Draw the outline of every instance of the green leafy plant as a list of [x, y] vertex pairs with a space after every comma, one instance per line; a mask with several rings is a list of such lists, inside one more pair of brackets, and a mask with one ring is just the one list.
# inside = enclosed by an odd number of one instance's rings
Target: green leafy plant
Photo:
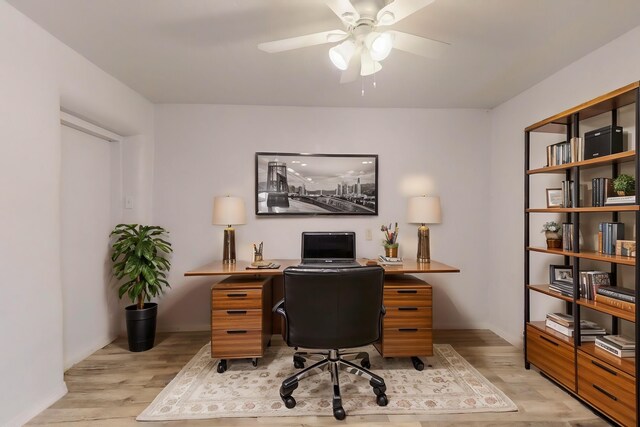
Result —
[[166, 273], [170, 268], [170, 261], [165, 257], [172, 251], [171, 244], [163, 238], [169, 233], [161, 227], [132, 224], [118, 224], [111, 233], [109, 237], [118, 236], [112, 247], [113, 251], [111, 259], [114, 263], [113, 272], [117, 279], [126, 278], [126, 282], [119, 287], [119, 299], [127, 294], [131, 301], [137, 304], [137, 309], [144, 309], [144, 301], [150, 301], [152, 297], [164, 293], [164, 287], [171, 288], [166, 279]]
[[615, 191], [618, 192], [624, 193], [624, 195], [632, 195], [635, 191], [635, 180], [632, 176], [625, 174], [621, 174], [613, 180], [613, 186]]

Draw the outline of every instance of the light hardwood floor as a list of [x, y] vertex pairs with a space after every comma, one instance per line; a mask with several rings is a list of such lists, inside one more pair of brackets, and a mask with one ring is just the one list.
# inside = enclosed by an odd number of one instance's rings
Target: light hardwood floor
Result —
[[[405, 415], [347, 416], [345, 421], [336, 421], [328, 408], [326, 417], [233, 418], [209, 420], [137, 423], [134, 419], [156, 396], [162, 389], [209, 339], [208, 332], [187, 332], [158, 334], [155, 348], [142, 353], [128, 353], [126, 339], [118, 339], [68, 370], [64, 375], [69, 393], [32, 420], [28, 425], [113, 426], [228, 426], [267, 425], [272, 426], [349, 425], [416, 427], [421, 426], [524, 426], [537, 425], [560, 426], [604, 426], [609, 425], [576, 400], [533, 370], [524, 370], [522, 352], [488, 330], [448, 330], [435, 332], [435, 343], [449, 343], [478, 370], [517, 404], [519, 412], [442, 415]], [[273, 339], [274, 345], [282, 345], [282, 340]]]

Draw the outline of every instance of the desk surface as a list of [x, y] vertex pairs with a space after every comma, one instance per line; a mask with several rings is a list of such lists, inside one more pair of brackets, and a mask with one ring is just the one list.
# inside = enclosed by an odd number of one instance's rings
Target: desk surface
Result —
[[[185, 273], [185, 276], [205, 276], [228, 275], [250, 275], [275, 276], [282, 275], [285, 268], [291, 266], [295, 266], [299, 264], [301, 260], [283, 259], [268, 260], [280, 265], [279, 269], [247, 269], [251, 264], [247, 261], [238, 261], [234, 264], [225, 264], [221, 261], [214, 261], [205, 265]], [[426, 273], [456, 273], [461, 271], [457, 268], [433, 260], [429, 263], [419, 263], [415, 260], [404, 260], [402, 265], [392, 265], [382, 266], [385, 270], [385, 274]], [[365, 266], [367, 259], [359, 259], [358, 262]]]

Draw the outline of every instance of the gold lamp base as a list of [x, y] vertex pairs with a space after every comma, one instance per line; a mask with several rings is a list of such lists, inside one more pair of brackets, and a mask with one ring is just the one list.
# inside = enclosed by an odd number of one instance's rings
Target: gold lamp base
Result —
[[223, 255], [223, 264], [236, 264], [235, 239], [235, 230], [230, 226], [224, 230]]
[[429, 228], [423, 223], [418, 229], [418, 238], [417, 261], [419, 263], [430, 263], [430, 249]]

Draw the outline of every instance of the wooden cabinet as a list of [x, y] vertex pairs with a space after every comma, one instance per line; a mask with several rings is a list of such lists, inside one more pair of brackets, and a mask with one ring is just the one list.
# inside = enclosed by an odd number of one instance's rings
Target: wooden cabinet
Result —
[[374, 345], [383, 357], [398, 357], [429, 356], [433, 355], [432, 313], [432, 287], [424, 281], [411, 276], [385, 276], [383, 304], [386, 310], [386, 314], [383, 319], [382, 340]]
[[[622, 173], [634, 175], [637, 181], [640, 177], [639, 149], [640, 137], [640, 83], [636, 82], [529, 126], [525, 130], [525, 207], [524, 211], [525, 237], [525, 282], [525, 366], [532, 364], [547, 376], [566, 388], [577, 397], [621, 425], [637, 425], [639, 384], [636, 379], [638, 364], [637, 349], [635, 358], [618, 358], [596, 347], [593, 342], [584, 342], [579, 332], [570, 338], [545, 327], [544, 319], [532, 319], [532, 314], [542, 310], [531, 310], [532, 293], [547, 296], [535, 300], [548, 302], [550, 297], [563, 304], [548, 304], [554, 307], [564, 306], [564, 312], [573, 315], [574, 325], [589, 317], [596, 318], [610, 334], [633, 334], [635, 341], [640, 342], [639, 313], [625, 310], [588, 299], [580, 294], [580, 272], [584, 270], [609, 271], [612, 284], [635, 289], [635, 299], [640, 300], [640, 263], [637, 250], [634, 256], [609, 255], [599, 252], [597, 240], [599, 222], [627, 222], [625, 240], [637, 240], [640, 223], [640, 204], [594, 206], [603, 202], [591, 190], [595, 178], [614, 178]], [[571, 139], [584, 136], [585, 131], [607, 125], [616, 126], [620, 123], [624, 126], [626, 151], [584, 160], [580, 159], [580, 144]], [[572, 291], [565, 295], [552, 291], [541, 270], [543, 264], [561, 264], [571, 269], [573, 284]], [[539, 230], [530, 227], [550, 220], [568, 224], [562, 249], [533, 243]], [[544, 187], [562, 187], [573, 195], [564, 199], [561, 207], [544, 207]], [[635, 199], [640, 202], [640, 185], [636, 185]], [[555, 150], [564, 146], [559, 162]], [[539, 184], [532, 178], [546, 176]], [[545, 156], [551, 165], [542, 166]], [[538, 279], [531, 283], [534, 273]]]
[[218, 368], [218, 372], [224, 372], [227, 367], [226, 359], [253, 358], [254, 366], [257, 362], [257, 358], [262, 357], [271, 337], [271, 278], [247, 276], [231, 276], [211, 286], [211, 356], [217, 358], [221, 358]]

